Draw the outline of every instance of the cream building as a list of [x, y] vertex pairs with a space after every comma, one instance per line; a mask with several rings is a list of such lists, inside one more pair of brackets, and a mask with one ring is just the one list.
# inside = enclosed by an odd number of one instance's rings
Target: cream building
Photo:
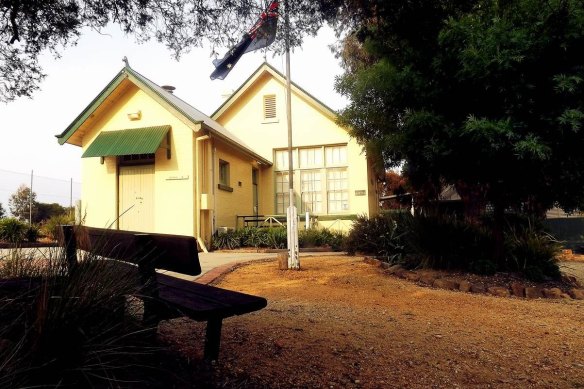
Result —
[[[124, 67], [104, 89], [57, 138], [60, 144], [68, 143], [82, 148], [82, 211], [88, 226], [195, 236], [203, 248], [208, 245], [212, 234], [219, 228], [234, 228], [249, 224], [263, 224], [264, 219], [276, 223], [283, 220], [288, 202], [287, 127], [285, 113], [285, 81], [283, 76], [268, 64], [263, 64], [251, 76], [210, 118], [176, 96], [170, 91], [156, 84], [129, 67]], [[303, 216], [308, 212], [313, 225], [346, 230], [357, 214], [375, 215], [378, 208], [375, 176], [367, 157], [345, 130], [335, 124], [335, 113], [294, 83], [292, 87], [294, 182], [298, 212]]]

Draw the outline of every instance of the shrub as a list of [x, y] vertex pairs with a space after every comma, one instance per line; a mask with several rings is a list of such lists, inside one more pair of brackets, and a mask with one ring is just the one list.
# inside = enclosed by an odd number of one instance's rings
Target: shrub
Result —
[[42, 230], [43, 234], [53, 240], [57, 240], [59, 237], [61, 232], [60, 225], [66, 225], [75, 224], [75, 220], [64, 213], [60, 215], [56, 215], [49, 218], [43, 225]]
[[38, 226], [33, 224], [34, 225], [28, 225], [25, 232], [25, 238], [27, 242], [33, 243], [37, 241], [40, 234], [40, 230]]
[[234, 249], [240, 247], [240, 237], [235, 231], [229, 230], [225, 232], [216, 231], [212, 236], [211, 249]]
[[372, 254], [379, 258], [391, 263], [401, 261], [404, 253], [404, 237], [405, 231], [403, 227], [408, 216], [397, 213], [396, 214], [386, 213], [371, 218], [361, 215], [357, 217], [346, 239], [346, 246], [348, 254], [353, 256], [357, 252]]
[[242, 246], [252, 247], [257, 248], [268, 247], [270, 242], [269, 234], [267, 229], [263, 228], [253, 227], [247, 227], [243, 233], [242, 231]]
[[471, 224], [452, 216], [410, 216], [406, 214], [385, 214], [369, 219], [362, 216], [358, 218], [349, 234], [347, 241], [347, 251], [351, 254], [361, 252], [374, 255], [389, 262], [401, 261], [408, 268], [456, 269], [484, 275], [491, 275], [498, 271], [522, 272], [526, 278], [536, 281], [560, 278], [561, 274], [556, 259], [561, 246], [553, 237], [542, 230], [541, 224], [520, 216], [512, 215], [508, 218], [508, 226], [504, 231], [505, 238], [504, 259], [498, 263], [493, 260], [494, 242], [492, 230], [492, 221], [485, 219], [483, 224]]
[[340, 231], [332, 231], [328, 229], [323, 229], [319, 231], [321, 235], [322, 244], [329, 246], [332, 250], [337, 251], [342, 251], [346, 246], [347, 233]]
[[0, 240], [4, 240], [13, 243], [19, 243], [23, 241], [26, 237], [26, 233], [28, 228], [28, 224], [19, 220], [15, 218], [5, 218], [0, 220]]
[[321, 230], [315, 229], [300, 229], [298, 236], [299, 243], [299, 247], [308, 248], [323, 246], [323, 236]]
[[[160, 361], [154, 354], [161, 349], [153, 347], [151, 333], [142, 323], [135, 304], [126, 304], [126, 296], [135, 291], [136, 274], [123, 271], [108, 261], [98, 260], [90, 252], [79, 262], [74, 274], [68, 275], [65, 271], [63, 250], [50, 250], [43, 260], [43, 266], [2, 266], [3, 277], [30, 277], [39, 284], [32, 288], [29, 283], [22, 283], [19, 288], [3, 289], [0, 295], [0, 332], [3, 341], [0, 351], [0, 387], [119, 387], [131, 379], [138, 387], [147, 385], [152, 374], [159, 375], [157, 368]], [[21, 251], [15, 249], [9, 261], [32, 262], [32, 258], [23, 257]]]
[[320, 229], [316, 229], [312, 229], [304, 230], [305, 229], [299, 231], [299, 247], [305, 248], [318, 247], [323, 247], [330, 246], [333, 250], [338, 251], [342, 250], [345, 246], [346, 234], [339, 231], [332, 231], [326, 228]]
[[505, 264], [508, 270], [521, 272], [529, 279], [536, 281], [543, 281], [550, 278], [555, 279], [561, 278], [561, 273], [557, 262], [557, 256], [560, 252], [561, 246], [557, 240], [549, 234], [530, 225], [522, 226], [510, 229], [506, 236], [505, 246], [508, 259]]
[[276, 227], [268, 229], [268, 247], [276, 249], [283, 249], [287, 247], [287, 231], [285, 227]]
[[452, 216], [445, 215], [439, 216], [418, 216], [407, 218], [406, 228], [408, 232], [405, 236], [405, 244], [408, 255], [408, 266], [413, 267], [418, 267], [440, 269], [450, 269], [471, 270], [471, 265], [481, 273], [490, 273], [488, 262], [492, 259], [493, 246], [490, 230], [478, 225], [467, 223]]

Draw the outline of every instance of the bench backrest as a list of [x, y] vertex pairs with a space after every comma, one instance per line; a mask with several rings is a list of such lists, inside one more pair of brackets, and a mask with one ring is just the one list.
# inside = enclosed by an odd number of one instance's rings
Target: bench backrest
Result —
[[[199, 275], [201, 271], [196, 241], [194, 237], [175, 235], [116, 230], [81, 226], [77, 226], [75, 232], [78, 248], [92, 253], [101, 256], [133, 263], [137, 263], [146, 252], [154, 259], [154, 267], [161, 269], [177, 272], [189, 275]], [[144, 247], [138, 247], [136, 241], [147, 242]], [[147, 239], [136, 239], [137, 235]]]

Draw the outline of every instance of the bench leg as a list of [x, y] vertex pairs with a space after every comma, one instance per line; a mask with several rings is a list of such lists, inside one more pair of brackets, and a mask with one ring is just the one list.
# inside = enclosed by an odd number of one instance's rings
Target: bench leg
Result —
[[217, 360], [219, 355], [220, 342], [221, 334], [222, 322], [222, 318], [213, 318], [208, 320], [207, 324], [206, 333], [206, 337], [204, 353], [204, 359], [207, 361]]

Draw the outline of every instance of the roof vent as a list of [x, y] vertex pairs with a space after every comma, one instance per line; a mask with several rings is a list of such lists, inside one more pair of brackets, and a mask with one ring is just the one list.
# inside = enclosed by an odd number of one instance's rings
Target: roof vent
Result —
[[172, 94], [173, 94], [173, 93], [176, 88], [173, 86], [168, 85], [164, 85], [162, 86], [161, 87], [161, 88]]

